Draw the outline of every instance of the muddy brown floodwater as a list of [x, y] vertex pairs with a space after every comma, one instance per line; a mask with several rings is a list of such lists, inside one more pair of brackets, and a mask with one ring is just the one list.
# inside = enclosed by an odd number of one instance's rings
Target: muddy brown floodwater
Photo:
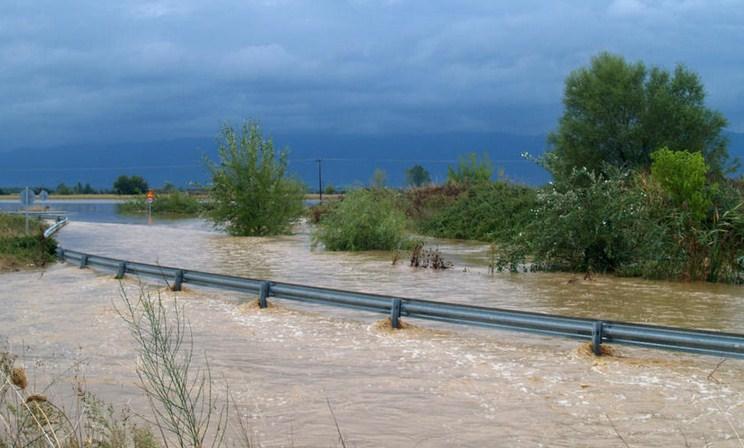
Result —
[[[379, 324], [380, 316], [276, 301], [268, 311], [243, 303], [248, 297], [233, 293], [189, 288], [178, 296], [192, 322], [197, 350], [206, 352], [219, 385], [225, 382], [262, 446], [336, 446], [336, 428], [328, 408], [329, 400], [348, 443], [355, 447], [406, 446], [702, 446], [743, 447], [744, 428], [744, 362], [666, 352], [615, 346], [617, 356], [594, 358], [575, 341], [414, 321], [412, 328], [394, 332]], [[456, 267], [452, 271], [434, 272], [392, 265], [389, 254], [347, 254], [312, 250], [306, 227], [295, 236], [274, 238], [231, 238], [202, 228], [177, 228], [106, 224], [71, 223], [58, 236], [63, 247], [119, 258], [322, 286], [517, 309], [740, 332], [744, 331], [744, 300], [740, 286], [654, 282], [598, 276], [590, 282], [564, 274], [487, 274], [488, 247], [449, 241], [432, 241]], [[91, 389], [110, 402], [139, 409], [145, 405], [136, 386], [134, 347], [112, 306], [119, 299], [119, 284], [108, 274], [59, 264], [43, 271], [0, 274], [0, 333], [40, 376], [49, 370], [63, 372], [78, 359]], [[124, 285], [131, 295], [137, 292], [136, 280], [129, 278]]]

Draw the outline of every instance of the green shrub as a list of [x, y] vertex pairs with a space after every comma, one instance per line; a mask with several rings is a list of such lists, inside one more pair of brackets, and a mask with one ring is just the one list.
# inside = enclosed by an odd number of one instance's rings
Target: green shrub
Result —
[[493, 166], [486, 153], [479, 161], [476, 153], [471, 153], [464, 157], [460, 157], [456, 167], [448, 166], [447, 183], [470, 184], [486, 183], [490, 181], [494, 171]]
[[213, 184], [209, 192], [210, 202], [209, 218], [216, 224], [224, 227], [230, 234], [248, 236], [276, 235], [289, 232], [294, 221], [303, 214], [304, 185], [287, 177], [287, 151], [283, 150], [277, 155], [271, 140], [264, 140], [257, 123], [245, 123], [239, 133], [227, 125], [222, 129], [222, 141], [219, 147], [219, 163], [208, 162]]
[[523, 230], [531, 218], [531, 210], [536, 204], [536, 190], [528, 187], [515, 185], [503, 182], [476, 184], [469, 188], [452, 203], [445, 206], [431, 216], [420, 220], [418, 227], [425, 234], [439, 237], [489, 241], [510, 241], [513, 235]]
[[517, 252], [531, 254], [537, 266], [541, 268], [575, 271], [613, 271], [637, 259], [653, 240], [666, 241], [663, 230], [656, 226], [641, 190], [634, 188], [632, 174], [616, 170], [607, 170], [611, 174], [607, 178], [583, 169], [573, 171], [570, 182], [574, 184], [583, 183], [588, 187], [564, 190], [554, 185], [539, 193], [531, 222], [522, 234], [517, 234], [515, 240], [522, 250]]
[[651, 154], [652, 163], [651, 172], [655, 180], [669, 193], [674, 206], [688, 210], [692, 218], [700, 222], [705, 218], [709, 209], [712, 205], [711, 194], [715, 186], [708, 187], [706, 177], [709, 169], [701, 153], [692, 153], [685, 151], [674, 151], [663, 148]]
[[[156, 196], [151, 206], [152, 214], [180, 216], [196, 216], [202, 211], [202, 207], [199, 201], [195, 198], [184, 192], [175, 191], [171, 193]], [[148, 207], [147, 201], [145, 195], [118, 205], [118, 209], [119, 213], [125, 213], [136, 214], [147, 213]]]
[[395, 199], [389, 191], [376, 189], [374, 190], [356, 190], [346, 194], [344, 198], [334, 205], [330, 211], [322, 217], [314, 232], [313, 236], [315, 243], [321, 242], [328, 251], [394, 250], [408, 244], [405, 234], [407, 223], [407, 219], [404, 213], [397, 207]]

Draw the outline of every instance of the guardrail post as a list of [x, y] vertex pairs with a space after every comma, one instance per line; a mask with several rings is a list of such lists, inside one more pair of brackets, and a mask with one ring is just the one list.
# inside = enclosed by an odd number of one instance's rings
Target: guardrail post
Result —
[[184, 271], [182, 270], [177, 270], [175, 274], [175, 276], [174, 283], [172, 287], [172, 291], [181, 291], [182, 289], [182, 285], [184, 277]]
[[392, 303], [391, 312], [391, 327], [395, 329], [400, 329], [400, 324], [401, 306], [402, 304], [401, 299], [395, 298]]
[[592, 327], [592, 349], [595, 356], [601, 356], [602, 352], [601, 348], [603, 333], [603, 327], [604, 323], [601, 321], [594, 321]]
[[85, 254], [81, 254], [80, 262], [79, 267], [81, 269], [85, 268], [87, 266], [88, 262], [89, 255]]
[[124, 277], [126, 273], [126, 262], [120, 262], [118, 265], [117, 271], [114, 278], [118, 280], [124, 278]]
[[267, 297], [269, 296], [270, 292], [270, 282], [265, 281], [261, 283], [259, 294], [259, 308], [263, 309], [268, 307]]
[[59, 259], [63, 262], [65, 262], [65, 251], [63, 248], [59, 248], [58, 251], [58, 255]]

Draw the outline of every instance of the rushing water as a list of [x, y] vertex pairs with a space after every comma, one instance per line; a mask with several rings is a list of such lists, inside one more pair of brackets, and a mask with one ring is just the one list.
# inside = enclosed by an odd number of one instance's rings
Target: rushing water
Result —
[[393, 266], [391, 253], [334, 253], [312, 248], [308, 226], [300, 226], [295, 235], [269, 238], [239, 238], [201, 229], [197, 223], [190, 228], [178, 228], [107, 224], [72, 223], [58, 237], [63, 247], [116, 258], [273, 280], [410, 297], [598, 318], [731, 331], [744, 332], [744, 290], [741, 286], [649, 281], [601, 276], [586, 281], [581, 275], [542, 273], [488, 275], [489, 248], [485, 245], [432, 239], [429, 244], [440, 249], [445, 258], [454, 262], [454, 269], [435, 271], [409, 268], [405, 259]]
[[[351, 446], [623, 446], [622, 438], [631, 446], [742, 446], [738, 435], [744, 435], [744, 362], [730, 359], [718, 367], [719, 359], [618, 346], [618, 356], [595, 359], [569, 340], [420, 322], [414, 328], [393, 332], [378, 324], [376, 315], [276, 301], [268, 311], [240, 304], [241, 294], [187, 288], [179, 297], [191, 318], [197, 350], [206, 352], [216, 376], [229, 382], [232, 395], [264, 446], [334, 446], [337, 438], [329, 402]], [[431, 240], [456, 267], [438, 272], [409, 268], [404, 261], [393, 266], [389, 253], [330, 253], [312, 247], [308, 227], [300, 226], [294, 236], [263, 238], [234, 238], [217, 232], [194, 220], [175, 227], [105, 223], [71, 222], [57, 237], [64, 247], [120, 258], [306, 284], [499, 307], [642, 322], [744, 332], [744, 300], [741, 286], [656, 282], [600, 276], [590, 280], [568, 274], [488, 274], [488, 247], [479, 244]], [[146, 406], [135, 387], [135, 351], [111, 304], [119, 300], [118, 283], [106, 274], [59, 265], [42, 272], [0, 274], [0, 335], [26, 349], [28, 358], [53, 369], [64, 369], [71, 359], [82, 359], [91, 388], [114, 403]], [[130, 294], [136, 294], [135, 278], [124, 283]]]

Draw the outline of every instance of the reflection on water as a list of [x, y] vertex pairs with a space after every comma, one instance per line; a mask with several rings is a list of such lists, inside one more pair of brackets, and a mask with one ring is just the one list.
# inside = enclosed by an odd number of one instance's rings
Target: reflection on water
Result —
[[97, 224], [73, 222], [58, 236], [63, 247], [119, 258], [257, 278], [427, 299], [606, 319], [731, 331], [744, 332], [744, 290], [742, 286], [649, 281], [596, 275], [592, 281], [569, 274], [538, 273], [518, 274], [500, 273], [489, 276], [487, 267], [488, 249], [486, 245], [439, 240], [431, 240], [456, 267], [446, 271], [412, 269], [403, 261], [393, 266], [390, 253], [334, 253], [312, 248], [308, 226], [299, 226], [295, 235], [275, 237], [232, 237], [207, 230], [195, 224], [192, 228], [152, 227], [135, 225]]

